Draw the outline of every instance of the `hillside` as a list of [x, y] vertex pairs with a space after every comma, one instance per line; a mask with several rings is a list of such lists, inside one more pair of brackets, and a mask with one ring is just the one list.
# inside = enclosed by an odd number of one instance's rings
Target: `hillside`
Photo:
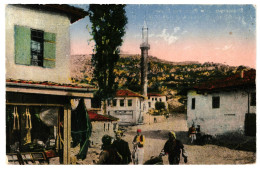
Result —
[[[183, 89], [208, 80], [229, 76], [243, 69], [250, 69], [242, 66], [237, 67], [216, 63], [208, 62], [202, 64], [198, 62], [171, 62], [159, 59], [155, 57], [149, 56], [148, 59], [148, 92], [156, 92], [161, 93], [166, 95], [171, 108], [180, 107], [184, 102], [185, 96], [179, 95], [177, 94]], [[134, 91], [139, 92], [141, 88], [140, 73], [140, 55], [121, 55], [116, 67], [115, 71], [117, 75], [116, 81], [119, 85], [120, 88], [127, 88]], [[96, 84], [93, 80], [93, 69], [91, 65], [91, 55], [71, 55], [71, 60], [72, 70], [71, 68], [72, 81], [81, 83]]]

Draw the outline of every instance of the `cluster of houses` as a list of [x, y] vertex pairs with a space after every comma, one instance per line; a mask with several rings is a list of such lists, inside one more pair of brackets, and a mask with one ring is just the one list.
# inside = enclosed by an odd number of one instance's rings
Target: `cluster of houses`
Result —
[[[53, 146], [59, 158], [59, 162], [63, 164], [70, 164], [71, 130], [71, 119], [73, 107], [72, 100], [84, 99], [85, 106], [87, 110], [91, 110], [91, 99], [97, 87], [88, 85], [72, 84], [70, 80], [70, 36], [69, 29], [71, 24], [88, 15], [88, 13], [82, 9], [66, 5], [47, 4], [43, 5], [39, 4], [10, 4], [6, 6], [6, 101], [6, 151], [9, 163], [17, 164], [26, 163], [41, 163], [45, 161], [48, 153], [34, 152], [29, 145], [43, 145], [47, 147]], [[104, 116], [93, 111], [89, 111], [88, 114], [93, 126], [93, 139], [101, 132], [112, 132], [118, 128], [118, 123], [126, 123], [135, 125], [142, 122], [144, 96], [133, 92], [129, 90], [119, 90], [116, 97], [111, 104], [112, 107], [108, 106], [107, 113], [116, 117], [120, 120]], [[16, 151], [21, 152], [21, 157], [17, 156]]]
[[[143, 95], [127, 89], [117, 90], [115, 98], [107, 101], [106, 116], [99, 113], [95, 110], [91, 108], [91, 98], [93, 98], [93, 94], [97, 89], [95, 86], [71, 83], [70, 78], [69, 62], [70, 52], [70, 37], [69, 29], [71, 24], [87, 16], [89, 14], [82, 9], [66, 5], [47, 4], [43, 5], [39, 4], [32, 4], [28, 5], [18, 4], [6, 5], [6, 24], [5, 28], [6, 34], [6, 151], [9, 163], [18, 164], [22, 161], [27, 164], [32, 163], [40, 163], [45, 161], [47, 154], [51, 157], [52, 153], [48, 152], [44, 153], [31, 151], [30, 147], [24, 145], [43, 145], [46, 147], [53, 147], [55, 153], [59, 158], [59, 162], [63, 164], [70, 164], [71, 132], [71, 114], [73, 107], [72, 100], [84, 99], [85, 106], [89, 111], [87, 112], [93, 126], [92, 133], [93, 140], [101, 141], [99, 137], [100, 133], [112, 132], [118, 128], [118, 125], [134, 125], [143, 124], [145, 120], [145, 115], [149, 109], [155, 109], [156, 102], [164, 102], [167, 108], [167, 103], [166, 96], [153, 93]], [[242, 132], [247, 132], [244, 126], [248, 126], [247, 130], [251, 130], [253, 124], [246, 121], [252, 121], [251, 114], [256, 114], [256, 102], [255, 71], [244, 72], [241, 76], [236, 76], [225, 80], [212, 82], [212, 84], [208, 84], [197, 86], [187, 91], [188, 100], [187, 103], [187, 122], [190, 127], [193, 124], [200, 127], [201, 132], [212, 134], [217, 134], [225, 132], [238, 130]], [[16, 154], [17, 151], [21, 152], [21, 157]]]

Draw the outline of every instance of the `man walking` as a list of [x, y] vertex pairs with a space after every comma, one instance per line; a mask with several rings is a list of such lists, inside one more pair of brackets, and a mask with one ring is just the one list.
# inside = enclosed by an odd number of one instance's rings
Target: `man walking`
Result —
[[189, 128], [188, 135], [190, 139], [190, 140], [192, 144], [195, 140], [196, 142], [196, 129], [194, 124], [191, 124], [193, 125]]
[[133, 143], [134, 150], [133, 153], [133, 160], [134, 164], [140, 165], [143, 164], [144, 150], [144, 146], [145, 138], [141, 133], [141, 129], [137, 129], [137, 134], [134, 138]]
[[169, 138], [165, 144], [163, 149], [164, 151], [164, 153], [168, 154], [168, 156], [169, 164], [173, 165], [178, 165], [180, 161], [180, 155], [182, 151], [182, 155], [184, 158], [184, 162], [187, 163], [187, 154], [185, 152], [184, 147], [181, 141], [176, 139], [176, 137], [175, 133], [171, 131], [168, 135], [169, 135]]
[[111, 143], [112, 139], [112, 137], [108, 135], [104, 135], [102, 138], [102, 150], [104, 150], [100, 153], [99, 160], [96, 164], [106, 164], [104, 165], [111, 164], [121, 164], [122, 157], [120, 156], [112, 145]]
[[122, 157], [122, 161], [121, 164], [129, 164], [131, 161], [131, 154], [128, 143], [122, 139], [123, 132], [120, 130], [119, 130], [115, 132], [116, 141], [115, 139], [112, 145], [113, 145], [113, 146]]

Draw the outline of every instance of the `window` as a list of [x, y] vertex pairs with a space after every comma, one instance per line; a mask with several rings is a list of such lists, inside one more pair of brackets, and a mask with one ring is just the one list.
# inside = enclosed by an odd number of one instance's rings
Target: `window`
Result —
[[149, 107], [151, 107], [151, 102], [148, 102]]
[[55, 66], [56, 50], [56, 34], [52, 33], [45, 32], [41, 30], [31, 29], [30, 28], [21, 26], [15, 25], [15, 58], [15, 62], [16, 64], [27, 65], [39, 66], [49, 68], [54, 68]]
[[220, 97], [219, 96], [215, 96], [213, 97], [212, 98], [212, 108], [219, 108], [220, 106]]
[[123, 107], [124, 107], [124, 100], [122, 98], [120, 101], [120, 106]]
[[131, 107], [132, 105], [132, 100], [128, 100], [128, 106]]
[[111, 104], [110, 105], [111, 101], [112, 100], [107, 100], [107, 105], [110, 106]]
[[43, 66], [43, 39], [44, 41], [43, 36], [44, 32], [43, 31], [31, 29], [31, 65], [38, 66]]
[[251, 93], [251, 97], [250, 106], [256, 106], [256, 92], [252, 92], [254, 93]]
[[192, 102], [191, 109], [195, 109], [195, 98], [192, 98]]
[[160, 97], [159, 101], [162, 102], [162, 99]]
[[152, 102], [154, 99], [155, 98], [152, 98]]
[[157, 98], [155, 98], [155, 101], [157, 101]]
[[117, 106], [117, 99], [113, 99], [113, 106]]

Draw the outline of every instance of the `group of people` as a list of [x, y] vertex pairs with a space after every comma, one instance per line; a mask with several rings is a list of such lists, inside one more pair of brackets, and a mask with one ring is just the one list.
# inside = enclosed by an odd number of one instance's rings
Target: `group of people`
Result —
[[[119, 130], [115, 132], [115, 139], [112, 143], [112, 137], [108, 135], [104, 135], [102, 138], [102, 151], [99, 157], [99, 162], [98, 160], [97, 164], [118, 164], [125, 165], [129, 164], [132, 160], [133, 164], [138, 165], [143, 164], [144, 153], [145, 137], [141, 132], [141, 129], [137, 129], [137, 133], [133, 140], [133, 149], [132, 154], [129, 148], [128, 142], [122, 139], [123, 133], [123, 132]], [[170, 133], [169, 131], [169, 138], [163, 147], [161, 155], [168, 155], [169, 164], [179, 164], [180, 160], [180, 155], [182, 154], [185, 163], [187, 163], [187, 155], [184, 149], [184, 147], [181, 141], [176, 139], [176, 137], [175, 133], [171, 131]]]

